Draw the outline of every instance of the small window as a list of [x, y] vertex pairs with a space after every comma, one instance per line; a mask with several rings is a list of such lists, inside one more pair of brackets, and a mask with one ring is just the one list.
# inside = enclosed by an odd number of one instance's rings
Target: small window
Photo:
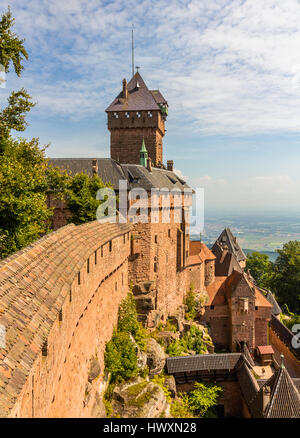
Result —
[[212, 310], [214, 310], [214, 305], [211, 305], [210, 308]]
[[136, 112], [137, 117], [140, 118], [141, 117], [141, 113], [140, 112]]
[[70, 302], [72, 302], [72, 291], [70, 287], [69, 301]]
[[47, 340], [45, 340], [42, 347], [42, 356], [45, 357], [48, 355], [48, 344]]
[[130, 116], [128, 112], [125, 112], [125, 117], [127, 118], [131, 117]]
[[114, 112], [114, 118], [118, 119], [118, 113], [116, 112]]
[[95, 262], [95, 266], [97, 263], [97, 249], [94, 254], [95, 260], [94, 258]]
[[78, 285], [82, 284], [81, 283], [81, 280], [80, 271], [78, 273]]
[[124, 233], [123, 238], [123, 244], [125, 244], [126, 240], [125, 241], [126, 238], [125, 237], [126, 235]]
[[158, 240], [158, 236], [156, 235], [155, 234], [154, 241], [157, 245]]
[[157, 261], [157, 257], [154, 257], [154, 272], [156, 273], [158, 268]]
[[168, 229], [168, 236], [170, 239], [171, 235], [171, 229]]
[[59, 314], [59, 321], [60, 323], [63, 319], [63, 316], [62, 309], [60, 309]]
[[150, 111], [148, 111], [148, 115], [151, 119], [152, 116], [152, 112]]
[[101, 246], [101, 257], [103, 257], [103, 246]]
[[115, 291], [117, 291], [117, 282], [115, 282]]
[[87, 273], [91, 272], [90, 271], [90, 262], [88, 257], [87, 264]]
[[255, 306], [255, 310], [258, 310], [258, 306]]
[[109, 241], [109, 250], [111, 253], [112, 249], [112, 241]]

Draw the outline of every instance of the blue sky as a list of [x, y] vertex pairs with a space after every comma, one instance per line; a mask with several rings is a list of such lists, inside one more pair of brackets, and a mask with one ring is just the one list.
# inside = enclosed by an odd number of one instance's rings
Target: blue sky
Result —
[[[170, 104], [164, 146], [164, 160], [173, 159], [177, 170], [195, 187], [205, 187], [206, 208], [234, 210], [276, 210], [285, 211], [300, 210], [300, 54], [300, 1], [254, 0], [129, 0], [125, 1], [77, 0], [60, 1], [28, 0], [10, 0], [10, 5], [16, 20], [15, 31], [24, 38], [30, 59], [20, 80], [14, 73], [7, 74], [7, 89], [0, 89], [0, 102], [2, 107], [10, 91], [25, 87], [38, 103], [29, 116], [30, 126], [24, 135], [39, 137], [42, 144], [51, 143], [47, 154], [52, 157], [96, 157], [109, 156], [109, 134], [107, 130], [105, 109], [120, 90], [123, 77], [131, 78], [131, 22], [135, 27], [135, 60], [149, 89], [159, 88]], [[8, 3], [2, 0], [0, 10], [5, 10]]]

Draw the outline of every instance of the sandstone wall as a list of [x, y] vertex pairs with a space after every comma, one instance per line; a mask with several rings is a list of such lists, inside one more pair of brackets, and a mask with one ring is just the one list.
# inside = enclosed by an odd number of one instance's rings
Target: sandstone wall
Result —
[[130, 164], [139, 164], [139, 152], [141, 148], [143, 139], [144, 139], [148, 155], [152, 160], [154, 164], [163, 163], [163, 157], [162, 140], [165, 132], [164, 121], [161, 116], [160, 111], [152, 111], [152, 117], [149, 118], [148, 111], [140, 111], [140, 117], [137, 117], [136, 112], [129, 112], [129, 117], [125, 117], [125, 112], [118, 112], [118, 118], [114, 117], [113, 113], [108, 113], [108, 128], [111, 133], [111, 158], [121, 163]]
[[[94, 237], [90, 253], [85, 260], [81, 260], [80, 269], [71, 269], [69, 273], [72, 279], [55, 320], [47, 334], [47, 341], [46, 348], [41, 351], [36, 344], [36, 358], [30, 371], [9, 415], [13, 417], [90, 417], [95, 400], [95, 396], [103, 377], [105, 344], [111, 337], [113, 329], [117, 322], [118, 308], [121, 301], [128, 293], [128, 258], [130, 251], [130, 237], [127, 226], [123, 227], [124, 231], [120, 230], [120, 234], [111, 233], [111, 238], [101, 245], [101, 226], [94, 224], [99, 230], [98, 238], [100, 245], [97, 245], [97, 232]], [[98, 364], [99, 372], [93, 378], [88, 380], [92, 360]], [[52, 284], [63, 287], [63, 279], [58, 276]], [[88, 247], [90, 241], [82, 239]], [[78, 235], [78, 245], [83, 236]], [[70, 247], [70, 251], [76, 251], [75, 247]], [[26, 360], [26, 350], [22, 360]]]

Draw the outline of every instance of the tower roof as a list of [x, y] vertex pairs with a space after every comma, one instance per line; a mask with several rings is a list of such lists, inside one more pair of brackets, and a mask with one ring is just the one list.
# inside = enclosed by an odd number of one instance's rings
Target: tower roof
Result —
[[216, 253], [215, 252], [216, 245], [222, 245], [223, 247], [227, 246], [229, 252], [235, 255], [236, 258], [238, 262], [245, 260], [246, 260], [246, 256], [242, 250], [242, 249], [237, 241], [236, 237], [232, 234], [231, 230], [227, 226], [222, 232], [216, 241], [212, 248], [212, 252]]
[[141, 76], [139, 72], [136, 72], [132, 78], [127, 85], [128, 93], [127, 99], [123, 97], [123, 93], [122, 90], [119, 94], [108, 107], [105, 112], [118, 111], [124, 111], [161, 110], [161, 105], [167, 105], [167, 101], [163, 97], [159, 90], [149, 90]]
[[145, 145], [144, 139], [143, 137], [142, 145], [140, 151], [140, 165], [143, 165], [145, 167], [147, 166], [148, 152]]
[[281, 366], [265, 384], [265, 385], [270, 387], [270, 400], [264, 413], [262, 414], [267, 418], [300, 418], [300, 395], [292, 379], [284, 366]]

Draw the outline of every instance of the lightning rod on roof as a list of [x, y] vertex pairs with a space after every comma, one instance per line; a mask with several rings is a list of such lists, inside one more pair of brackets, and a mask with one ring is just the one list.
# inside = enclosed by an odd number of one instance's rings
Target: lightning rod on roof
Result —
[[134, 76], [134, 24], [132, 24], [132, 76]]

